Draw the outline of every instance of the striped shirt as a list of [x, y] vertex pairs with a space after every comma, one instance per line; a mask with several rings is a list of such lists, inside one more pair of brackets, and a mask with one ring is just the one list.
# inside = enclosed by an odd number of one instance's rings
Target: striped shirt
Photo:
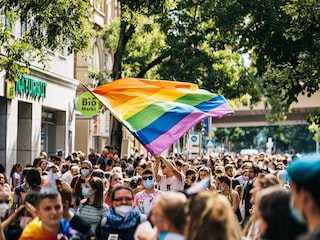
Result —
[[84, 219], [91, 225], [93, 230], [95, 231], [96, 227], [101, 223], [101, 221], [106, 215], [109, 210], [109, 207], [106, 205], [104, 205], [100, 208], [95, 207], [91, 205], [87, 204], [80, 203], [79, 210], [79, 216]]

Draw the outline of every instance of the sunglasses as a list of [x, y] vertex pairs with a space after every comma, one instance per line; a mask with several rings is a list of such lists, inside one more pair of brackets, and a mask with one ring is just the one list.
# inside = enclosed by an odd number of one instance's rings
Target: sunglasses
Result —
[[0, 200], [0, 205], [1, 203], [5, 203], [9, 204], [10, 201], [8, 200]]
[[150, 180], [154, 179], [153, 178], [153, 176], [149, 176], [147, 177], [143, 177], [141, 178], [145, 181], [149, 179]]

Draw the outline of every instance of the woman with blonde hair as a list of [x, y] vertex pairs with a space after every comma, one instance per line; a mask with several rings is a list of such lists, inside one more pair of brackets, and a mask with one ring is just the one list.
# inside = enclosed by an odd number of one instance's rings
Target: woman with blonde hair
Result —
[[210, 192], [201, 192], [191, 198], [188, 202], [186, 210], [187, 216], [187, 221], [185, 229], [185, 239], [188, 240], [241, 240], [241, 230], [240, 226], [238, 222], [230, 204], [227, 198], [219, 194]]

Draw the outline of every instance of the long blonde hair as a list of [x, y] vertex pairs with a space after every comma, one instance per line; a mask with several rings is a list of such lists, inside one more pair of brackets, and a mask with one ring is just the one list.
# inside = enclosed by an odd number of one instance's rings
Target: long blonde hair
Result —
[[241, 229], [239, 224], [236, 218], [229, 202], [227, 198], [219, 194], [211, 192], [201, 192], [190, 199], [188, 203], [187, 211], [187, 222], [186, 226], [185, 231], [186, 240], [232, 240], [241, 240]]

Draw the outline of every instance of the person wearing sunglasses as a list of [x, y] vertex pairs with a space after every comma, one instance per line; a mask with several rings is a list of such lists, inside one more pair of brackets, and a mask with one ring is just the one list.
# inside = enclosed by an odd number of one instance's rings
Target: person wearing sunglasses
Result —
[[[156, 155], [158, 156], [155, 156], [156, 160], [154, 168], [155, 178], [160, 187], [160, 190], [165, 192], [166, 191], [183, 191], [184, 189], [185, 179], [185, 175], [181, 172], [178, 171], [174, 163], [175, 162], [171, 162], [165, 158], [160, 155]], [[161, 168], [161, 172], [159, 175], [159, 165]]]
[[129, 187], [121, 185], [117, 185], [113, 190], [111, 195], [112, 203], [112, 207], [106, 215], [106, 217], [102, 220], [101, 224], [97, 227], [96, 234], [98, 240], [113, 239], [129, 240], [134, 239], [134, 234], [138, 225], [147, 218], [143, 215], [142, 215], [137, 207], [134, 206], [134, 197], [132, 189]]
[[155, 182], [153, 170], [147, 169], [142, 172], [142, 184], [144, 188], [145, 189], [141, 192], [137, 193], [135, 196], [134, 202], [136, 206], [140, 209], [141, 213], [147, 214], [148, 216], [150, 212], [154, 205], [155, 200], [163, 193], [155, 188]]

